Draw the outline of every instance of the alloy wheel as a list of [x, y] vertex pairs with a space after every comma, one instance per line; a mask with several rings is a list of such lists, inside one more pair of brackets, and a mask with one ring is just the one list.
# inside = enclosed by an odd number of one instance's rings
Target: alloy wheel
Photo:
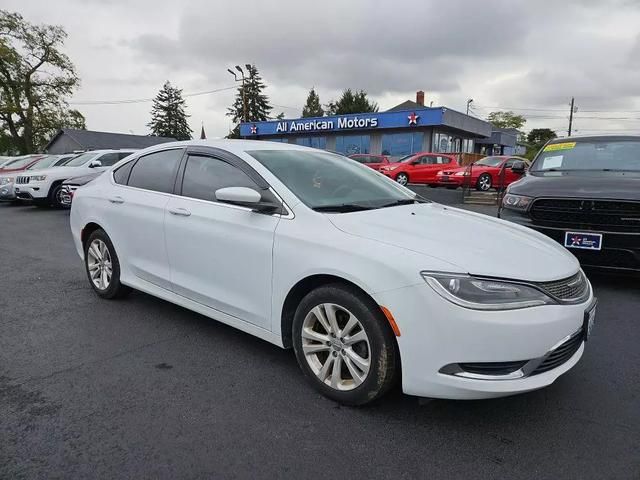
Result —
[[306, 360], [312, 371], [320, 381], [334, 389], [342, 391], [347, 391], [355, 389], [365, 381], [371, 366], [371, 349], [368, 337], [361, 322], [350, 312], [339, 305], [327, 303], [315, 306], [305, 317], [302, 328], [302, 348]]
[[92, 283], [98, 290], [107, 290], [112, 280], [113, 267], [109, 250], [104, 242], [99, 239], [95, 239], [90, 245], [87, 251], [87, 266]]
[[399, 184], [404, 186], [407, 185], [408, 181], [408, 177], [404, 174], [399, 174], [396, 180]]
[[488, 175], [481, 175], [479, 179], [478, 178], [478, 183], [480, 190], [485, 191], [489, 190], [491, 187], [491, 177]]

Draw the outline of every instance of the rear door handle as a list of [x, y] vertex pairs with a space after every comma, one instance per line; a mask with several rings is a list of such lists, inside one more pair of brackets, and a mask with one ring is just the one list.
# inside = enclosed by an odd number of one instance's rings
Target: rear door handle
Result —
[[187, 217], [191, 215], [191, 212], [187, 210], [184, 208], [170, 208], [169, 211], [172, 215], [183, 216], [187, 216]]
[[114, 196], [116, 197], [110, 197], [109, 200], [111, 203], [116, 204], [122, 204], [124, 203], [124, 199], [123, 198], [119, 196]]

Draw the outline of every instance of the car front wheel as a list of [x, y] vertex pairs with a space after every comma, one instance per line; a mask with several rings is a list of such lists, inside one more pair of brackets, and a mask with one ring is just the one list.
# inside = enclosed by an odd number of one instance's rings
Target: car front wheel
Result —
[[401, 173], [397, 175], [396, 180], [398, 183], [404, 186], [408, 184], [409, 180], [409, 178], [407, 174], [405, 173]]
[[360, 291], [342, 284], [335, 284], [321, 287], [309, 293], [298, 306], [294, 319], [293, 330], [294, 348], [299, 365], [314, 387], [327, 397], [346, 405], [363, 405], [380, 397], [391, 387], [395, 379], [398, 362], [397, 347], [391, 330], [379, 306]]
[[110, 299], [122, 297], [130, 292], [131, 288], [120, 283], [120, 266], [117, 254], [109, 237], [103, 230], [99, 229], [91, 233], [85, 244], [85, 265], [88, 278], [93, 289], [99, 296], [106, 299]]
[[477, 190], [482, 191], [488, 191], [492, 186], [492, 180], [491, 175], [487, 174], [488, 173], [483, 173], [478, 178], [476, 186]]

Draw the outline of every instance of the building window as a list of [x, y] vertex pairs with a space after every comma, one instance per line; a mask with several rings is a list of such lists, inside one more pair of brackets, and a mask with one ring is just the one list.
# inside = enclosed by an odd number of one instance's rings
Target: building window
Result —
[[382, 135], [382, 155], [399, 156], [403, 156], [418, 152], [422, 150], [422, 145], [424, 136], [423, 132], [406, 132], [408, 133], [385, 134]]
[[366, 154], [370, 153], [370, 135], [352, 135], [348, 136], [336, 136], [336, 144], [335, 151], [348, 155], [360, 153]]
[[474, 140], [472, 139], [463, 139], [462, 144], [462, 152], [465, 153], [473, 153], [474, 149]]
[[326, 149], [326, 137], [304, 137], [300, 138], [297, 138], [296, 141], [297, 144], [309, 147], [321, 149]]

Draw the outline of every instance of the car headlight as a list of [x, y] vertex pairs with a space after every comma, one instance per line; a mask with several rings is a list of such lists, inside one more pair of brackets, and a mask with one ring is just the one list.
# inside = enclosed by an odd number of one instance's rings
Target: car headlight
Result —
[[13, 177], [4, 177], [0, 178], [0, 185], [5, 185], [11, 183], [13, 183], [14, 179]]
[[447, 300], [462, 307], [478, 310], [510, 310], [558, 303], [539, 289], [524, 284], [506, 280], [488, 279], [462, 274], [423, 271], [420, 276], [441, 296]]
[[454, 176], [465, 176], [466, 174], [467, 173], [463, 171], [459, 171], [454, 174]]
[[400, 167], [398, 166], [394, 166], [390, 167], [387, 167], [389, 171], [392, 171], [397, 169], [398, 168]]
[[38, 176], [30, 176], [30, 180], [33, 181], [43, 181], [47, 178], [46, 175], [40, 175]]
[[526, 211], [532, 203], [532, 198], [530, 197], [518, 195], [507, 193], [504, 197], [501, 205], [505, 208], [521, 211]]

